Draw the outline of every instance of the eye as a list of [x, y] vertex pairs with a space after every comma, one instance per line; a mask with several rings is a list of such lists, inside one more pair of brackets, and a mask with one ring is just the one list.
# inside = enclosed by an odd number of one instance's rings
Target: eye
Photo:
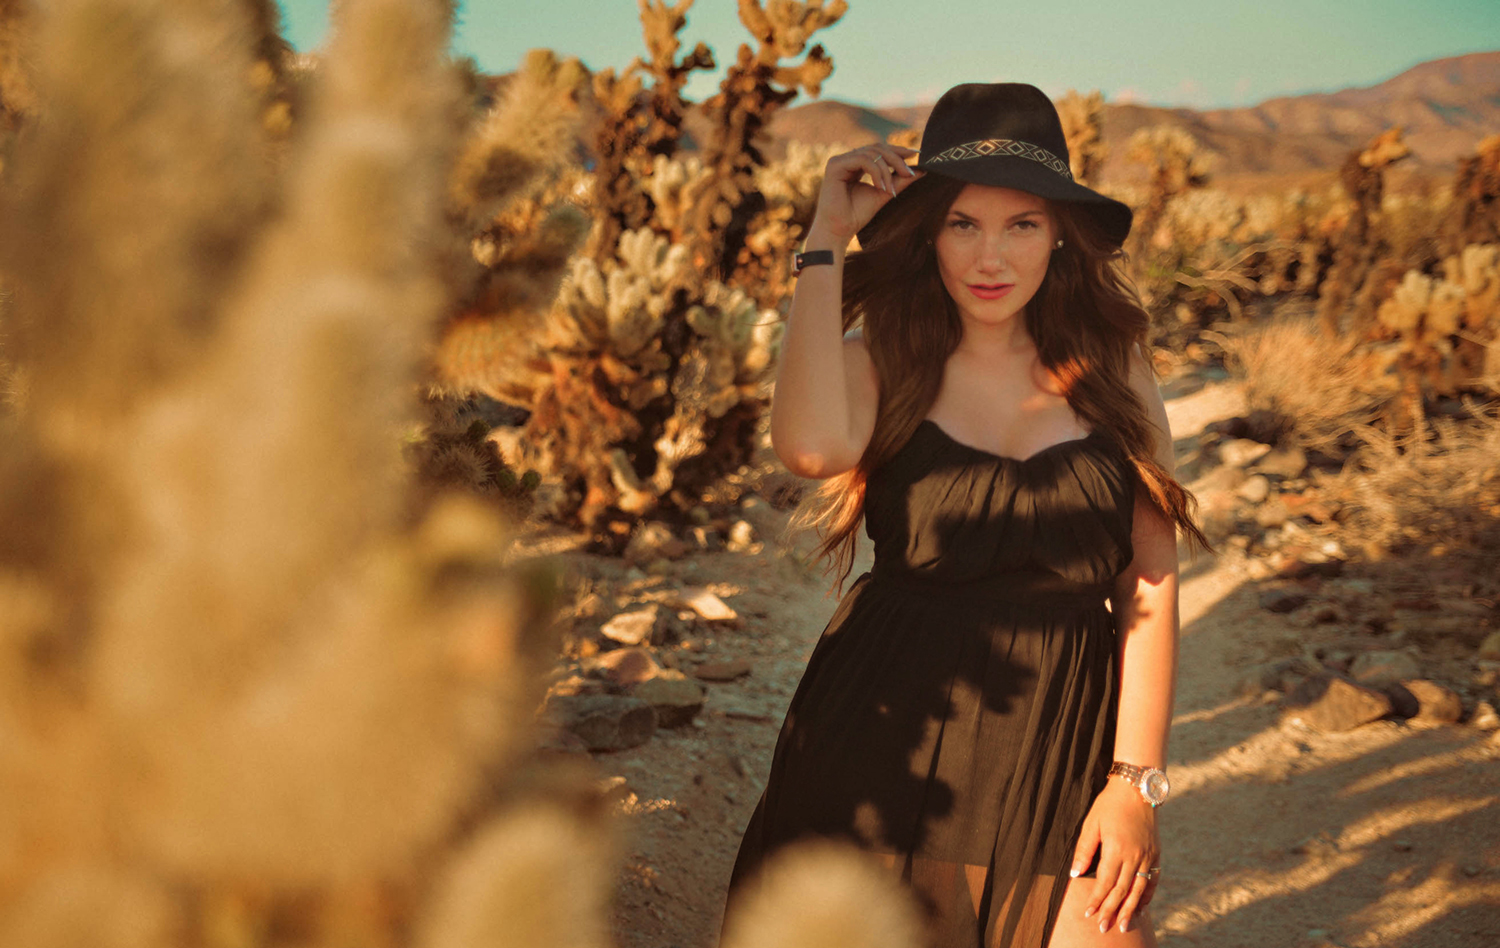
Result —
[[948, 226], [952, 229], [960, 230], [972, 228], [972, 222], [962, 218], [955, 218], [949, 221]]
[[1016, 226], [1025, 229], [1038, 229], [1040, 225], [1033, 219], [1025, 219], [1018, 222]]

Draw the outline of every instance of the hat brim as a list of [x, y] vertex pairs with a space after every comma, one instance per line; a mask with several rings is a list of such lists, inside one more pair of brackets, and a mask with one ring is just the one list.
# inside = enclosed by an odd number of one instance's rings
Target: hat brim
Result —
[[[942, 175], [971, 183], [1018, 189], [1050, 199], [1077, 203], [1098, 222], [1106, 237], [1118, 245], [1123, 244], [1131, 228], [1133, 213], [1129, 206], [1062, 176], [1034, 160], [1018, 156], [987, 156], [980, 159], [938, 162], [918, 162], [914, 167], [920, 171]], [[904, 191], [883, 205], [858, 233], [860, 244], [866, 246], [889, 217], [893, 206], [905, 195]]]

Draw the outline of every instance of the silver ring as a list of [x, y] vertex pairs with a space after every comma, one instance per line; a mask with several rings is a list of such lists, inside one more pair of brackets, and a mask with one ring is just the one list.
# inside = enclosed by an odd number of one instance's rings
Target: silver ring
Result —
[[886, 167], [886, 164], [881, 156], [878, 154], [874, 156], [874, 161], [878, 162], [882, 167]]
[[1150, 874], [1147, 872], [1138, 871], [1134, 874], [1138, 877], [1150, 879]]

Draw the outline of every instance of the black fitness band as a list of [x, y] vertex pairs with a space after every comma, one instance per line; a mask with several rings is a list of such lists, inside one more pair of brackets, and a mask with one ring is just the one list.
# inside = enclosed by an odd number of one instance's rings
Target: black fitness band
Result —
[[809, 266], [822, 265], [832, 265], [835, 261], [834, 252], [830, 250], [816, 250], [796, 253], [793, 260], [793, 276], [799, 275], [802, 270]]

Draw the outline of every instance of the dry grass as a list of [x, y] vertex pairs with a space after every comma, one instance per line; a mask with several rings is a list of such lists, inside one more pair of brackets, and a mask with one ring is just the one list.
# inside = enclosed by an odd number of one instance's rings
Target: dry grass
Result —
[[[1470, 404], [1471, 419], [1462, 423], [1440, 418], [1429, 422], [1430, 431], [1397, 438], [1368, 425], [1355, 430], [1364, 443], [1342, 476], [1355, 513], [1346, 524], [1349, 540], [1386, 549], [1399, 549], [1418, 546], [1437, 553], [1469, 553], [1495, 566], [1500, 560], [1500, 409]], [[1477, 559], [1471, 565], [1484, 569]]]
[[1372, 377], [1370, 359], [1351, 338], [1328, 340], [1314, 321], [1299, 315], [1283, 315], [1223, 339], [1222, 344], [1231, 362], [1244, 379], [1247, 408], [1269, 413], [1282, 441], [1309, 449], [1331, 450], [1358, 427], [1370, 425], [1389, 393]]

